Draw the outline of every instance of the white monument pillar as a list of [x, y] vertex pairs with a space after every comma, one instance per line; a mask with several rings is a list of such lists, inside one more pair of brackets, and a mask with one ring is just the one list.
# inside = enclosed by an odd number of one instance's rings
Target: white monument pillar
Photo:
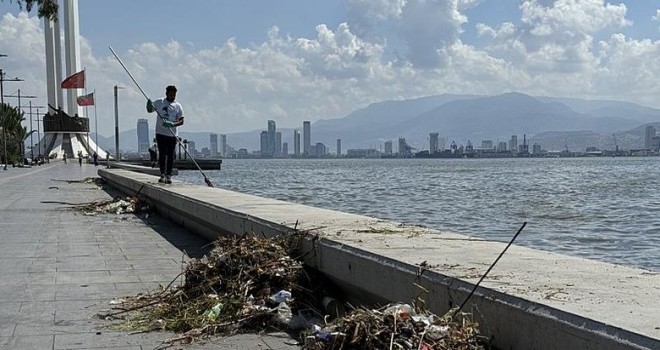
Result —
[[[57, 97], [57, 92], [61, 90], [58, 85], [58, 81], [56, 74], [56, 65], [55, 42], [55, 23], [46, 17], [44, 17], [45, 50], [46, 60], [46, 76], [47, 92], [48, 104], [49, 104], [57, 108], [59, 101]], [[47, 113], [51, 115], [55, 113], [52, 109], [48, 108]]]
[[[55, 30], [54, 34], [55, 42], [55, 67], [56, 81], [55, 88], [57, 92], [57, 101], [58, 105], [53, 105], [54, 107], [59, 108], [64, 108], [65, 101], [63, 97], [63, 91], [60, 87], [60, 83], [63, 81], [62, 68], [62, 56], [61, 33], [61, 27], [58, 21], [55, 25]], [[57, 3], [59, 0], [53, 0]]]
[[[63, 0], [63, 14], [65, 38], [65, 56], [66, 76], [68, 77], [80, 71], [79, 27], [78, 14], [78, 0]], [[79, 106], [77, 105], [78, 89], [67, 89], [67, 107], [66, 112], [72, 116], [79, 113]]]

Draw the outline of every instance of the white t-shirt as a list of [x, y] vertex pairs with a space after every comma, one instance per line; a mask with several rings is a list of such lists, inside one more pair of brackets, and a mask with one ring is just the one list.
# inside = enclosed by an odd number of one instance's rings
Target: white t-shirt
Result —
[[159, 116], [156, 123], [155, 133], [167, 136], [173, 136], [172, 132], [174, 132], [174, 136], [178, 135], [177, 131], [177, 127], [168, 128], [161, 125], [163, 121], [161, 118], [175, 122], [179, 118], [183, 118], [183, 108], [179, 103], [175, 101], [171, 103], [164, 98], [161, 98], [153, 101], [153, 103]]

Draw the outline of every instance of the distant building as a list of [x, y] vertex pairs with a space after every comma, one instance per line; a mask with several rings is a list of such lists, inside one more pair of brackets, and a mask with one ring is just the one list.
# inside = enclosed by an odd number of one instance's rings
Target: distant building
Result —
[[270, 146], [268, 136], [268, 131], [262, 131], [260, 134], [260, 155], [264, 157], [269, 156], [271, 155], [270, 150]]
[[655, 148], [653, 144], [653, 139], [656, 135], [656, 128], [652, 126], [647, 126], [645, 130], [645, 149], [650, 150]]
[[301, 153], [300, 152], [300, 148], [301, 138], [300, 133], [298, 129], [296, 129], [295, 128], [293, 137], [294, 139], [294, 156], [298, 157]]
[[218, 134], [216, 133], [210, 133], [210, 156], [213, 157], [217, 157], [218, 155]]
[[282, 153], [282, 136], [281, 132], [276, 132], [275, 135], [274, 151], [273, 154], [275, 156], [280, 156]]
[[532, 154], [537, 155], [541, 154], [542, 153], [542, 149], [540, 144], [536, 143], [534, 143], [532, 149]]
[[374, 149], [348, 149], [345, 155], [349, 158], [380, 158], [381, 154], [378, 150]]
[[288, 157], [288, 144], [289, 143], [285, 142], [283, 144], [282, 142], [282, 147], [281, 156]]
[[275, 156], [277, 155], [276, 148], [276, 122], [273, 120], [268, 120], [267, 125], [268, 126], [267, 133], [267, 151], [265, 154], [262, 149], [262, 155]]
[[149, 130], [148, 119], [137, 119], [137, 129], [138, 151], [139, 154], [144, 154], [148, 153], [148, 150], [151, 144], [149, 136]]
[[398, 147], [399, 145], [398, 156], [400, 158], [408, 158], [412, 157], [412, 147], [408, 145], [405, 138], [401, 136], [398, 140]]
[[244, 148], [240, 148], [237, 152], [237, 154], [236, 154], [238, 158], [247, 158], [248, 154], [248, 150]]
[[437, 153], [439, 150], [439, 133], [437, 132], [433, 132], [429, 134], [429, 152], [430, 154]]
[[188, 153], [193, 156], [195, 156], [196, 152], [195, 142], [193, 141], [188, 141], [187, 146]]
[[393, 141], [389, 140], [384, 143], [384, 155], [388, 156], [392, 156], [393, 152], [392, 142]]
[[227, 138], [226, 134], [221, 134], [220, 137], [220, 150], [219, 152], [222, 157], [226, 157], [228, 153], [227, 144]]
[[337, 155], [341, 155], [342, 154], [341, 145], [341, 139], [337, 139], [336, 149], [336, 153]]
[[499, 142], [497, 148], [497, 152], [506, 152], [507, 150], [507, 143], [502, 141], [503, 142]]
[[303, 124], [303, 155], [306, 156], [310, 155], [311, 137], [311, 125], [310, 121], [304, 121]]
[[326, 146], [322, 143], [317, 143], [314, 145], [310, 145], [309, 152], [308, 156], [313, 157], [322, 157], [326, 155]]
[[660, 136], [654, 136], [652, 139], [652, 149], [655, 150], [660, 150]]
[[493, 150], [494, 148], [494, 142], [491, 140], [482, 140], [482, 147], [480, 147], [484, 150]]
[[518, 146], [517, 135], [512, 135], [510, 140], [509, 143], [509, 149], [510, 149], [512, 153], [516, 153], [517, 149], [518, 151]]

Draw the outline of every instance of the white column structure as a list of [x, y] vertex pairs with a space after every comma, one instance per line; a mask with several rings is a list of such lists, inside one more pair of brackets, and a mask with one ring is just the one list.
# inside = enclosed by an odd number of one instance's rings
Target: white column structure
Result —
[[[46, 17], [44, 17], [45, 50], [46, 60], [46, 73], [47, 95], [48, 104], [57, 107], [59, 103], [57, 94], [58, 92], [57, 83], [59, 81], [56, 74], [55, 33], [55, 23]], [[51, 115], [55, 113], [52, 109], [48, 108], [47, 113]]]
[[[64, 108], [64, 104], [63, 91], [60, 87], [60, 83], [63, 81], [62, 66], [62, 55], [61, 32], [61, 28], [58, 22], [54, 24], [55, 29], [54, 35], [55, 41], [55, 56], [56, 68], [55, 72], [56, 76], [55, 90], [57, 91], [57, 99], [58, 105], [52, 105], [57, 108], [61, 107]], [[57, 2], [59, 0], [54, 0]]]
[[[62, 67], [62, 56], [61, 33], [59, 23], [64, 24], [65, 65], [67, 77], [80, 71], [79, 27], [78, 12], [78, 0], [63, 0], [62, 12], [59, 17], [62, 22], [54, 22], [44, 17], [45, 48], [46, 58], [46, 76], [48, 103], [56, 108], [60, 108], [70, 116], [80, 115], [80, 108], [77, 104], [77, 98], [79, 94], [79, 89], [67, 89], [67, 100], [63, 99], [63, 90], [59, 87], [63, 80]], [[90, 156], [98, 149], [99, 159], [106, 159], [106, 151], [98, 147], [91, 138], [86, 137], [89, 127], [89, 119], [87, 119], [87, 128], [75, 127], [71, 120], [62, 117], [60, 127], [53, 126], [51, 122], [47, 130], [43, 117], [40, 122], [44, 123], [44, 135], [40, 143], [44, 156], [56, 156], [61, 159], [64, 152], [71, 159], [77, 156], [79, 150], [85, 156]], [[49, 108], [47, 113], [55, 119], [56, 111]]]
[[[78, 0], [63, 0], [63, 20], [65, 36], [65, 60], [66, 76], [68, 77], [80, 71], [80, 59], [79, 36], [78, 4]], [[67, 89], [67, 113], [72, 116], [76, 114], [80, 114], [79, 106], [77, 105], [78, 89]]]

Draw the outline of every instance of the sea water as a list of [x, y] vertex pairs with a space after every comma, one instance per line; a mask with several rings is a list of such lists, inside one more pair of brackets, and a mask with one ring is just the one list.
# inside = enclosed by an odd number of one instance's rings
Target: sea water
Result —
[[[499, 241], [508, 242], [524, 221], [529, 222], [515, 244], [565, 254], [660, 271], [660, 157], [588, 157], [582, 158], [435, 159], [224, 159], [221, 171], [204, 171], [215, 186], [235, 191], [318, 207], [388, 219]], [[197, 170], [180, 171], [179, 180], [204, 185], [203, 177]]]

